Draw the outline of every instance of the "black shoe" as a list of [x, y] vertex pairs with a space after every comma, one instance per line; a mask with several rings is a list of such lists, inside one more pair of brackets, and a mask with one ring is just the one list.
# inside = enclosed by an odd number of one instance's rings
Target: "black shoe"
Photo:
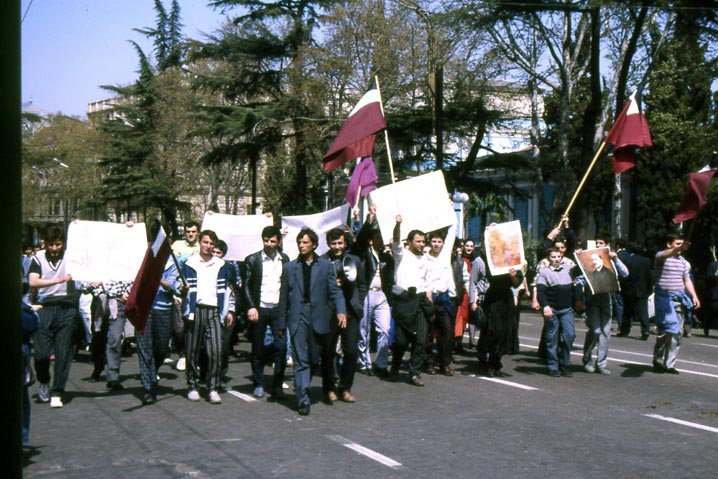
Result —
[[88, 380], [89, 382], [94, 383], [100, 382], [101, 371], [93, 371], [93, 372]]
[[666, 372], [666, 368], [662, 365], [657, 363], [653, 363], [653, 369], [654, 373], [656, 373], [661, 374]]
[[362, 367], [364, 368], [360, 368], [358, 372], [361, 374], [368, 376], [374, 376], [374, 373], [372, 369], [367, 367]]
[[498, 377], [511, 377], [512, 375], [503, 371], [499, 370], [498, 369], [495, 373], [495, 376]]
[[397, 367], [392, 366], [389, 372], [389, 376], [388, 378], [393, 381], [395, 381], [399, 379], [399, 368]]
[[549, 376], [555, 378], [557, 378], [561, 376], [561, 372], [560, 374], [559, 371], [555, 370], [549, 370], [548, 373]]
[[569, 378], [573, 377], [573, 374], [571, 370], [567, 368], [560, 370], [560, 375], [564, 377]]
[[384, 379], [389, 377], [390, 375], [389, 371], [385, 368], [381, 368], [375, 367], [374, 370], [374, 374], [378, 377]]
[[665, 368], [665, 373], [670, 374], [676, 375], [680, 374], [678, 370], [674, 368], [667, 368], [666, 370]]
[[120, 391], [124, 389], [125, 388], [121, 385], [119, 381], [109, 381], [106, 386], [108, 390], [116, 391]]
[[298, 410], [298, 414], [304, 416], [306, 416], [310, 414], [310, 405], [308, 404], [303, 404], [299, 406]]
[[270, 393], [269, 400], [277, 402], [282, 401], [286, 399], [286, 395], [281, 388], [278, 390], [274, 390]]
[[648, 339], [650, 335], [649, 333], [643, 333], [640, 338], [640, 340], [644, 341], [648, 340]]
[[413, 375], [415, 376], [411, 376], [409, 380], [409, 384], [419, 387], [423, 387], [424, 385], [423, 381], [421, 379], [418, 375]]
[[492, 378], [493, 378], [495, 374], [493, 369], [492, 368], [488, 368], [487, 371], [487, 377]]
[[146, 391], [143, 397], [142, 404], [144, 405], [148, 405], [152, 404], [157, 401], [157, 400], [156, 396], [152, 393], [148, 391]]

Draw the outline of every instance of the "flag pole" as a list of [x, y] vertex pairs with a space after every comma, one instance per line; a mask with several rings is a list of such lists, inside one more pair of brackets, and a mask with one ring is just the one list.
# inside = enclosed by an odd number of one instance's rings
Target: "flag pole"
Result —
[[[567, 217], [579, 194], [587, 179], [604, 148], [606, 144], [605, 139], [601, 144], [598, 150], [588, 168], [577, 188], [571, 200], [562, 217]], [[563, 221], [562, 219], [558, 226], [559, 228]]]
[[[386, 146], [389, 165], [392, 183], [395, 183], [395, 178], [390, 146], [389, 141], [388, 133], [388, 129], [384, 129], [385, 142]], [[382, 114], [385, 118], [385, 115], [379, 82], [378, 75], [375, 75], [375, 80], [380, 100], [380, 105], [382, 112]]]

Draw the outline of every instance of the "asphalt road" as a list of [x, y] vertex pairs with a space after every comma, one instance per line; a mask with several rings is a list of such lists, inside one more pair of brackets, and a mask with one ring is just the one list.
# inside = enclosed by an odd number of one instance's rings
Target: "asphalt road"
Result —
[[[122, 361], [123, 392], [106, 392], [104, 383], [88, 383], [91, 368], [83, 354], [73, 366], [63, 409], [52, 409], [46, 404], [33, 403], [30, 442], [24, 457], [26, 477], [87, 479], [116, 478], [249, 478], [278, 477], [309, 478], [444, 478], [545, 478], [617, 477], [621, 478], [716, 477], [718, 436], [718, 338], [699, 335], [683, 339], [677, 376], [651, 372], [651, 353], [656, 337], [643, 342], [635, 338], [612, 338], [609, 360], [610, 376], [582, 372], [580, 365], [585, 325], [577, 320], [573, 378], [550, 378], [535, 353], [541, 326], [541, 317], [530, 312], [521, 314], [521, 353], [505, 359], [505, 370], [513, 376], [499, 380], [478, 376], [475, 356], [456, 356], [456, 376], [424, 376], [426, 387], [416, 388], [403, 381], [394, 383], [358, 374], [354, 390], [357, 403], [322, 404], [320, 378], [314, 378], [312, 412], [308, 417], [297, 416], [291, 388], [284, 404], [252, 399], [247, 357], [231, 362], [232, 391], [222, 394], [222, 405], [187, 401], [184, 375], [166, 364], [161, 370], [159, 402], [143, 407], [136, 354]], [[244, 341], [239, 349], [249, 349]]]

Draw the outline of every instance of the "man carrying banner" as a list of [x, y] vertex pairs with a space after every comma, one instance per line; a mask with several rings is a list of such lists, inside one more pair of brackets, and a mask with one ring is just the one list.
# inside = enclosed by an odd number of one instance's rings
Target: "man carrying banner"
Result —
[[409, 384], [420, 387], [424, 386], [420, 372], [424, 362], [424, 352], [429, 324], [434, 313], [431, 287], [429, 283], [429, 267], [428, 260], [423, 253], [426, 237], [424, 232], [417, 230], [410, 231], [407, 237], [408, 247], [404, 248], [400, 236], [401, 215], [397, 215], [393, 235], [392, 249], [396, 263], [393, 312], [396, 327], [394, 336], [392, 364], [389, 377], [397, 380], [403, 356], [407, 348], [411, 345], [411, 354], [409, 364]]
[[279, 242], [282, 236], [280, 229], [275, 226], [267, 226], [262, 231], [263, 249], [246, 257], [245, 264], [243, 296], [249, 327], [248, 335], [252, 343], [251, 356], [254, 396], [260, 398], [264, 396], [265, 342], [265, 336], [268, 325], [271, 329], [273, 338], [272, 354], [274, 365], [274, 378], [272, 382], [272, 399], [279, 400], [284, 399], [283, 384], [286, 366], [286, 340], [284, 320], [280, 315], [279, 305], [282, 282], [283, 266], [290, 261], [287, 255], [278, 251]]

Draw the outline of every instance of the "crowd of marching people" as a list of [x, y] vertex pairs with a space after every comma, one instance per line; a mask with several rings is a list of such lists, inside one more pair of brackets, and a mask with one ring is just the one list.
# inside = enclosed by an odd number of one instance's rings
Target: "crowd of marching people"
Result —
[[[479, 373], [494, 377], [510, 376], [503, 363], [504, 356], [519, 353], [519, 317], [523, 297], [545, 320], [538, 352], [545, 361], [548, 376], [572, 377], [571, 356], [577, 319], [584, 319], [587, 329], [581, 367], [586, 372], [607, 375], [612, 319], [618, 320], [616, 336], [630, 336], [633, 323], [640, 323], [640, 340], [656, 335], [653, 363], [655, 373], [679, 374], [676, 364], [682, 337], [691, 335], [691, 325], [698, 322], [694, 312], [702, 308], [702, 323], [706, 336], [718, 310], [717, 268], [715, 259], [697, 279], [684, 255], [689, 245], [677, 234], [668, 235], [665, 247], [650, 260], [638, 246], [617, 240], [614, 250], [609, 237], [598, 234], [595, 239], [596, 248], [609, 248], [610, 266], [618, 275], [621, 291], [592, 293], [587, 284], [601, 281], [602, 265], [599, 259], [590, 279], [571, 259], [573, 251], [581, 251], [565, 217], [560, 227], [547, 232], [535, 269], [517, 265], [505, 274], [492, 274], [482, 245], [471, 239], [457, 239], [455, 227], [429, 232], [413, 230], [401, 238], [402, 215], [397, 215], [390, 245], [384, 243], [372, 204], [363, 223], [326, 232], [327, 253], [317, 254], [319, 239], [316, 232], [304, 227], [295, 238], [284, 237], [281, 228], [269, 225], [261, 232], [262, 244], [242, 262], [224, 261], [228, 244], [192, 220], [184, 224], [184, 238], [174, 242], [144, 328], [134, 333], [143, 391], [142, 402], [148, 406], [157, 400], [159, 369], [174, 353], [176, 369], [186, 373], [186, 399], [221, 404], [221, 393], [229, 389], [229, 359], [242, 332], [251, 346], [250, 369], [254, 397], [286, 401], [287, 376], [293, 376], [296, 407], [301, 416], [311, 413], [310, 385], [314, 374], [321, 377], [324, 402], [356, 402], [354, 385], [356, 373], [397, 381], [401, 376], [411, 385], [422, 388], [424, 375], [454, 376], [454, 354], [476, 354]], [[58, 226], [45, 231], [43, 249], [26, 248], [23, 257], [23, 356], [26, 362], [23, 437], [27, 441], [30, 405], [28, 387], [37, 381], [37, 401], [60, 409], [78, 343], [91, 352], [90, 382], [104, 380], [109, 391], [123, 390], [120, 368], [129, 328], [124, 309], [134, 283], [125, 281], [75, 282], [64, 266], [65, 232]], [[295, 241], [300, 254], [293, 260], [283, 252], [283, 242]], [[655, 324], [650, 324], [649, 303], [653, 304]], [[272, 376], [265, 377], [266, 365], [272, 366]]]

